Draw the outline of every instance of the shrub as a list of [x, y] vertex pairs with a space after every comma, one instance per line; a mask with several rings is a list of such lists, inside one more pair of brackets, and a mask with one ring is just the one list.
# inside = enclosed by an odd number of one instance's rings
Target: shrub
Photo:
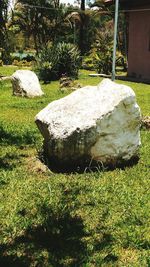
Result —
[[45, 82], [47, 82], [51, 80], [54, 80], [55, 76], [54, 78], [54, 72], [52, 72], [52, 63], [47, 61], [46, 61], [42, 63], [41, 66], [38, 67], [38, 70], [39, 78]]
[[112, 69], [112, 60], [113, 42], [113, 30], [112, 25], [106, 25], [109, 27], [104, 26], [100, 31], [97, 31], [96, 41], [95, 46], [96, 52], [95, 59], [94, 64], [95, 62], [95, 68], [98, 72], [99, 73], [110, 74]]
[[28, 54], [22, 58], [22, 60], [26, 60], [27, 62], [36, 61], [35, 56], [33, 55]]
[[0, 58], [0, 66], [3, 66], [3, 62]]
[[[112, 68], [113, 50], [113, 29], [111, 23], [110, 23], [105, 26], [106, 27], [101, 28], [101, 31], [97, 31], [96, 42], [94, 45], [95, 47], [95, 53], [93, 63], [94, 61], [95, 70], [99, 73], [109, 74], [112, 72]], [[127, 65], [126, 60], [123, 56], [119, 51], [117, 51], [116, 56], [116, 66], [123, 67], [123, 71], [127, 69]]]
[[[108, 52], [104, 54], [101, 53], [97, 53], [97, 55], [95, 59], [95, 67], [98, 73], [110, 74], [112, 72], [112, 68], [113, 52], [111, 48], [110, 50], [106, 51]], [[116, 53], [116, 67], [122, 67], [125, 72], [127, 69], [127, 63], [125, 57], [119, 53]]]
[[83, 58], [82, 64], [82, 68], [88, 70], [94, 70], [94, 67], [93, 58], [89, 56], [87, 56]]
[[100, 53], [98, 52], [95, 59], [95, 67], [98, 73], [102, 73], [107, 74], [107, 75], [111, 73], [112, 69], [112, 62], [113, 54], [112, 56], [112, 51], [111, 49], [109, 50], [105, 53]]
[[47, 47], [42, 50], [40, 56], [38, 60], [38, 66], [37, 70], [39, 74], [39, 78], [43, 80], [45, 82], [58, 79], [62, 77], [62, 75], [65, 75], [69, 77], [76, 78], [78, 77], [78, 72], [80, 65], [81, 62], [79, 52], [77, 48], [77, 47], [72, 44], [62, 42], [64, 43], [59, 43], [56, 45], [52, 47]]
[[3, 50], [2, 53], [1, 58], [2, 56], [2, 60], [5, 65], [8, 65], [12, 63], [12, 59], [9, 51], [5, 50]]
[[116, 60], [116, 65], [123, 68], [124, 71], [127, 71], [127, 61], [126, 57], [121, 54], [122, 53], [117, 53]]
[[12, 60], [13, 62], [16, 61], [17, 62], [18, 61], [19, 62], [21, 60], [19, 56], [12, 56]]

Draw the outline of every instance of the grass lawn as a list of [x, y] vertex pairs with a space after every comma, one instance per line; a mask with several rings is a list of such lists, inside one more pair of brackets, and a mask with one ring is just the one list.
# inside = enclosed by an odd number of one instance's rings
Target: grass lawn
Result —
[[[62, 97], [66, 94], [59, 91], [59, 82], [53, 82], [47, 85], [42, 85], [45, 95], [40, 98], [32, 99], [21, 98], [12, 96], [11, 82], [7, 80], [0, 83], [0, 209], [0, 267], [49, 267], [53, 266], [84, 267], [106, 266], [127, 267], [150, 267], [150, 132], [146, 130], [141, 130], [142, 145], [140, 151], [140, 159], [138, 164], [124, 169], [116, 169], [112, 171], [101, 171], [79, 174], [58, 174], [44, 168], [37, 157], [42, 145], [42, 137], [34, 122], [35, 115], [51, 101]], [[150, 115], [150, 85], [127, 82], [121, 82], [132, 87], [136, 94], [143, 116]], [[96, 85], [102, 78], [88, 77], [88, 71], [81, 71], [79, 81], [80, 85]], [[12, 67], [0, 67], [0, 75], [11, 75], [16, 68]]]

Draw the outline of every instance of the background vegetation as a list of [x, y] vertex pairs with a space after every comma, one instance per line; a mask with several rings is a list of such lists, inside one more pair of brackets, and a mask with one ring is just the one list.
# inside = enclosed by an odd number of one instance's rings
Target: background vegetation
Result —
[[[89, 169], [80, 174], [76, 173], [64, 174], [51, 172], [41, 162], [38, 157], [42, 144], [42, 137], [34, 122], [35, 115], [50, 102], [64, 96], [70, 92], [62, 93], [59, 89], [59, 82], [55, 81], [48, 84], [42, 84], [45, 95], [40, 98], [33, 99], [21, 98], [13, 96], [10, 81], [0, 81], [0, 125], [0, 209], [1, 213], [0, 220], [0, 266], [4, 267], [47, 266], [80, 266], [84, 267], [101, 266], [129, 266], [150, 267], [150, 218], [149, 214], [150, 206], [150, 132], [142, 128], [141, 132], [142, 144], [140, 151], [140, 159], [137, 165], [123, 169], [117, 169], [110, 171], [106, 169], [93, 171]], [[150, 89], [149, 85], [137, 83], [123, 82], [132, 87], [136, 94], [143, 115], [149, 115]], [[81, 70], [79, 74], [79, 81], [81, 85], [96, 84], [100, 82], [101, 78], [88, 77], [89, 72]], [[18, 67], [0, 67], [0, 73], [4, 75], [11, 75]]]
[[[26, 0], [17, 0], [13, 8], [11, 10], [9, 0], [3, 0], [0, 4], [0, 15], [2, 19], [2, 23], [0, 25], [0, 47], [1, 51], [0, 64], [4, 64], [25, 65], [29, 66], [30, 62], [35, 60], [41, 64], [41, 56], [43, 54], [42, 50], [48, 47], [54, 47], [63, 46], [64, 43], [76, 46], [80, 53], [84, 68], [98, 71], [100, 73], [110, 74], [111, 70], [112, 56], [112, 48], [113, 34], [112, 30], [113, 26], [114, 8], [107, 8], [104, 3], [104, 0], [93, 1], [89, 2], [89, 6], [85, 8], [85, 0], [77, 1], [77, 5], [67, 5], [61, 4], [59, 0], [40, 0], [36, 1]], [[119, 64], [125, 69], [126, 63], [126, 49], [124, 44], [126, 36], [126, 29], [125, 17], [121, 13], [119, 23], [118, 48], [119, 55], [122, 59]], [[46, 61], [42, 63], [43, 68], [40, 72], [49, 72], [48, 62]], [[55, 75], [54, 74], [56, 66], [54, 67], [54, 71], [51, 71], [49, 79], [53, 76], [59, 77], [59, 74]], [[66, 56], [61, 56], [60, 60], [65, 62]], [[73, 49], [68, 47], [69, 54]], [[74, 70], [75, 69], [78, 64], [75, 64]], [[76, 70], [73, 76], [76, 76]], [[20, 64], [20, 60], [24, 60]], [[50, 61], [53, 61], [51, 57]], [[72, 69], [71, 72], [72, 77]]]

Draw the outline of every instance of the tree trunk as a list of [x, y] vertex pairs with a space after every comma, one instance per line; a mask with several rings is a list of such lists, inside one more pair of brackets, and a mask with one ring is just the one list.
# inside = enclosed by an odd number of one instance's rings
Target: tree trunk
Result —
[[79, 39], [79, 48], [81, 52], [81, 55], [85, 54], [84, 53], [84, 19], [85, 13], [84, 15], [85, 7], [85, 0], [81, 0], [81, 6], [80, 4], [81, 14], [81, 22], [80, 26]]
[[83, 11], [85, 11], [85, 0], [81, 0], [81, 4], [80, 9]]

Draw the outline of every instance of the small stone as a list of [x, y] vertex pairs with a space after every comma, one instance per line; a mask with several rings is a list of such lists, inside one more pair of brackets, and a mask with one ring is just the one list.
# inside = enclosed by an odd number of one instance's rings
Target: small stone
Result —
[[18, 96], [27, 97], [31, 98], [34, 97], [41, 96], [45, 93], [42, 92], [40, 84], [37, 76], [33, 71], [27, 70], [17, 70], [12, 76], [11, 83], [12, 81], [13, 95]]

